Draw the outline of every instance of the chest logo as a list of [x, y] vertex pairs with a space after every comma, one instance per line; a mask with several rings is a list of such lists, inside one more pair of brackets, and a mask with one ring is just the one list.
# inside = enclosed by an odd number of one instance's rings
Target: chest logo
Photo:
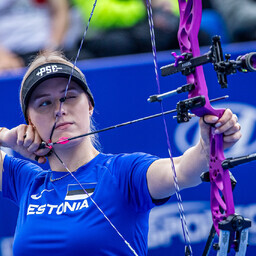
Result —
[[45, 189], [41, 191], [42, 192], [34, 195], [31, 195], [31, 198], [35, 200], [37, 200], [41, 198], [44, 192], [50, 192], [54, 190], [54, 189], [49, 190]]

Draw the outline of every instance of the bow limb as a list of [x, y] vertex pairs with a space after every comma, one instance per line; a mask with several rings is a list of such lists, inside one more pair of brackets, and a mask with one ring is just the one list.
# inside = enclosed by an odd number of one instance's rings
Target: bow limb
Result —
[[[211, 203], [211, 209], [214, 226], [218, 234], [220, 232], [217, 224], [230, 215], [235, 213], [234, 203], [229, 171], [230, 170], [223, 170], [221, 163], [225, 158], [223, 148], [223, 136], [219, 134], [214, 134], [214, 128], [211, 128], [209, 135], [210, 149], [209, 170], [211, 186], [211, 195], [210, 199]], [[198, 39], [198, 34], [200, 26], [202, 14], [202, 0], [179, 0], [180, 16], [180, 24], [178, 32], [178, 38], [180, 49], [182, 54], [190, 54], [194, 57], [200, 56], [200, 51]], [[208, 91], [202, 66], [197, 66], [193, 72], [187, 75], [187, 83], [194, 84], [194, 89], [189, 92], [189, 98], [201, 95], [205, 97], [206, 104], [202, 107], [192, 110], [193, 113], [200, 117], [207, 115], [213, 115], [221, 117], [225, 110], [223, 109], [215, 109], [211, 106], [208, 95]], [[221, 214], [221, 209], [225, 211]], [[223, 196], [224, 200], [220, 197]]]

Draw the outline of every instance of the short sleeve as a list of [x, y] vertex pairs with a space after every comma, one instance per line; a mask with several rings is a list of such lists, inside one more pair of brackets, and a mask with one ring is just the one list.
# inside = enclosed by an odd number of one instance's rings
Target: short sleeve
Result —
[[19, 205], [19, 202], [22, 195], [26, 188], [30, 185], [33, 180], [42, 170], [43, 169], [38, 166], [28, 161], [16, 158], [6, 155], [4, 160], [3, 167], [3, 174], [2, 189], [3, 197], [5, 197], [9, 199], [15, 203], [17, 205]]
[[158, 157], [143, 153], [134, 153], [132, 154], [121, 154], [116, 156], [111, 162], [111, 168], [113, 175], [117, 178], [120, 190], [128, 201], [130, 203], [135, 207], [136, 211], [148, 211], [156, 205], [152, 199], [149, 192], [147, 182], [146, 174], [148, 169], [151, 164], [159, 158]]

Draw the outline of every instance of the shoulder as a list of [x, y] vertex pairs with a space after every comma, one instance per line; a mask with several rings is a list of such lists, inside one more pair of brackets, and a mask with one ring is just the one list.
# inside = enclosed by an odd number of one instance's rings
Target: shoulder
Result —
[[3, 168], [5, 173], [7, 170], [13, 173], [17, 173], [22, 172], [24, 175], [29, 173], [32, 176], [44, 175], [47, 172], [38, 165], [27, 160], [18, 158], [12, 156], [6, 155], [4, 159]]
[[132, 170], [136, 168], [146, 168], [146, 169], [155, 161], [159, 159], [159, 157], [145, 153], [141, 152], [137, 152], [133, 153], [129, 153], [111, 154], [105, 154], [101, 153], [101, 161], [103, 165], [109, 169], [120, 169], [124, 170], [127, 169]]
[[110, 154], [100, 153], [100, 158], [99, 160], [106, 163], [115, 162], [115, 163], [128, 162], [135, 162], [140, 161], [138, 162], [149, 161], [154, 161], [160, 158], [158, 157], [147, 153], [139, 152], [136, 152], [132, 153], [128, 153]]

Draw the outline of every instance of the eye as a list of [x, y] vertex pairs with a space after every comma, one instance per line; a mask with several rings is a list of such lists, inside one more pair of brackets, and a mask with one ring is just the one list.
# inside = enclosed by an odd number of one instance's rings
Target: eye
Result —
[[66, 96], [66, 100], [70, 100], [75, 99], [77, 98], [77, 94], [75, 93], [68, 93]]
[[73, 95], [74, 96], [69, 95], [71, 96], [67, 96], [66, 99], [73, 99], [77, 97]]
[[39, 102], [39, 107], [43, 107], [51, 105], [53, 103], [49, 100], [46, 100], [42, 101], [40, 104]]

